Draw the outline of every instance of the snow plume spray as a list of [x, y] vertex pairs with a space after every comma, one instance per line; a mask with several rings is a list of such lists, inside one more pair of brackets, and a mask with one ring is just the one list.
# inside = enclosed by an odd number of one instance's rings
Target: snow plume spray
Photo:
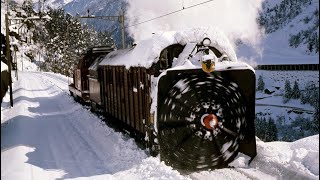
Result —
[[[175, 31], [195, 27], [217, 27], [225, 33], [235, 48], [236, 46], [236, 42], [240, 41], [254, 48], [259, 53], [260, 50], [259, 45], [264, 33], [259, 27], [257, 20], [259, 13], [262, 9], [263, 0], [214, 0], [210, 1], [192, 0], [152, 0], [148, 1], [142, 0], [136, 0], [132, 1], [128, 1], [129, 6], [126, 12], [127, 24], [129, 33], [137, 42], [150, 36], [154, 33], [161, 31]], [[143, 23], [143, 22], [154, 18], [156, 19]], [[161, 16], [166, 15], [160, 18], [156, 18]]]

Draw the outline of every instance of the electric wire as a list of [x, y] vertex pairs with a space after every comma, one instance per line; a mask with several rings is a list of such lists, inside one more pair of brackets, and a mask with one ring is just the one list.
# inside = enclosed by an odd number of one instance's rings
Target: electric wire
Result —
[[184, 7], [181, 9], [174, 11], [171, 12], [157, 17], [146, 20], [132, 25], [126, 26], [124, 27], [126, 28], [136, 26], [142, 24], [158, 19], [163, 18], [163, 17], [171, 15], [182, 11], [188, 9], [201, 5], [208, 3], [212, 1], [215, 1], [213, 0], [209, 0], [207, 1], [206, 1], [196, 4], [186, 7]]
[[[137, 23], [132, 25], [128, 25], [123, 28], [126, 28], [135, 26], [145, 23], [158, 19], [163, 18], [163, 17], [171, 15], [182, 11], [188, 9], [201, 5], [208, 3], [212, 1], [215, 1], [213, 0], [209, 0], [207, 1], [206, 1], [196, 4], [186, 7], [183, 6], [183, 8], [178, 10], [174, 11], [171, 12], [157, 17], [150, 19], [140, 22]], [[118, 27], [116, 28], [111, 31], [110, 30], [110, 34], [111, 34], [120, 28], [118, 28]]]

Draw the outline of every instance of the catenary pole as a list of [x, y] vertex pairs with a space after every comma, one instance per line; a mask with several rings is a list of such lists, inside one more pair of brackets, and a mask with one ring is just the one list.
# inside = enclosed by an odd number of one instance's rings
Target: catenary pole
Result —
[[118, 22], [121, 23], [122, 37], [122, 47], [124, 50], [126, 46], [125, 41], [125, 30], [124, 15], [124, 11], [122, 11], [122, 13], [118, 16], [90, 16], [88, 12], [88, 16], [82, 16], [79, 18], [88, 19], [100, 19], [114, 21], [117, 19], [118, 19]]
[[11, 107], [13, 107], [13, 103], [12, 90], [12, 85], [11, 68], [11, 57], [10, 50], [9, 33], [9, 22], [8, 15], [6, 12], [5, 16], [6, 32], [6, 51], [8, 67], [9, 75], [9, 83], [10, 99], [10, 103]]
[[121, 21], [122, 29], [122, 46], [124, 50], [125, 48], [125, 33], [124, 18], [124, 11], [122, 11], [122, 13], [120, 17]]

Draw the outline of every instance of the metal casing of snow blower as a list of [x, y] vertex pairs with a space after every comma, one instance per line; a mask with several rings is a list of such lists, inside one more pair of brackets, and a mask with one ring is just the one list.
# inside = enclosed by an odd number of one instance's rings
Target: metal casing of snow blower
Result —
[[[227, 167], [228, 165], [236, 156], [240, 152], [251, 157], [251, 161], [256, 155], [256, 147], [254, 121], [255, 115], [255, 73], [250, 69], [228, 69], [216, 71], [208, 74], [199, 69], [192, 70], [179, 70], [167, 71], [165, 75], [160, 78], [158, 82], [158, 99], [157, 116], [158, 134], [160, 149], [160, 157], [166, 164], [183, 171], [191, 171], [205, 169], [211, 169]], [[206, 127], [202, 119], [207, 114], [213, 114], [219, 121], [215, 128]]]

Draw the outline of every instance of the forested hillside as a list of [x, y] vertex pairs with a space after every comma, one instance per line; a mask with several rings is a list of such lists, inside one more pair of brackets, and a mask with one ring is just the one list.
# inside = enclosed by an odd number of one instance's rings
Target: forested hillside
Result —
[[[262, 2], [262, 10], [259, 16], [258, 21], [262, 29], [264, 29], [267, 39], [262, 44], [261, 50], [265, 48], [262, 46], [270, 45], [274, 39], [285, 35], [281, 41], [284, 41], [290, 50], [299, 49], [297, 50], [311, 55], [319, 54], [319, 0], [282, 0], [278, 1], [270, 0], [266, 0]], [[106, 0], [108, 1], [98, 0], [93, 0], [89, 3], [85, 0], [76, 0], [78, 1], [70, 0], [66, 1], [58, 0], [52, 0], [50, 1], [46, 1], [46, 6], [63, 7], [65, 11], [74, 15], [87, 15], [89, 10], [89, 15], [118, 15], [123, 11], [127, 12], [129, 4], [122, 0], [118, 1]], [[97, 31], [105, 30], [109, 32], [115, 40], [117, 45], [120, 47], [121, 41], [121, 28], [118, 21], [92, 20], [81, 21], [96, 28]], [[129, 34], [126, 34], [128, 44], [132, 41], [129, 36]], [[144, 17], [144, 20], [150, 19], [155, 17]], [[275, 36], [275, 38], [272, 37], [268, 39], [268, 36]], [[140, 17], [140, 14], [135, 15]], [[239, 52], [242, 54], [247, 54], [245, 53]], [[282, 50], [286, 51], [287, 49]]]
[[[39, 66], [41, 70], [50, 71], [70, 76], [77, 57], [91, 47], [96, 46], [108, 45], [115, 46], [113, 40], [107, 31], [98, 31], [84, 24], [81, 24], [80, 19], [73, 16], [67, 13], [61, 8], [54, 9], [49, 7], [44, 11], [39, 13], [34, 9], [34, 5], [31, 0], [25, 0], [21, 5], [12, 1], [9, 5], [10, 12], [9, 17], [15, 20], [10, 20], [10, 34], [13, 38], [13, 43], [17, 52], [17, 54], [20, 60], [23, 58], [35, 63]], [[1, 3], [3, 7], [6, 4]]]
[[[26, 58], [33, 62], [36, 61], [41, 69], [63, 74], [70, 75], [76, 57], [89, 47], [95, 45], [112, 44], [114, 39], [115, 44], [121, 48], [121, 27], [117, 19], [113, 21], [98, 19], [79, 19], [80, 16], [92, 15], [118, 16], [123, 11], [128, 19], [128, 13], [129, 4], [124, 1], [100, 0], [93, 0], [89, 3], [85, 0], [51, 0], [43, 1], [21, 0], [15, 1], [9, 1], [9, 8], [10, 16], [16, 18], [39, 17], [39, 8], [43, 17], [47, 15], [52, 19], [48, 20], [33, 20], [21, 21], [19, 25], [12, 25], [10, 35], [15, 39], [14, 43], [18, 51], [17, 55]], [[262, 64], [285, 63], [307, 63], [307, 64], [319, 62], [319, 0], [285, 0], [279, 1], [267, 0], [262, 3], [262, 10], [257, 20], [265, 33], [265, 37], [261, 43], [261, 47], [254, 47], [254, 53], [248, 52], [248, 47], [238, 46], [238, 57], [249, 59], [255, 63]], [[129, 35], [126, 28], [126, 45], [130, 44], [133, 41]], [[1, 2], [3, 15], [5, 11], [5, 2]], [[2, 32], [4, 35], [4, 18], [2, 15]], [[129, 21], [125, 18], [125, 25], [128, 26]], [[251, 55], [257, 53], [256, 49], [259, 49], [258, 55]], [[145, 20], [154, 17], [144, 17]]]
[[265, 1], [263, 5], [263, 12], [261, 12], [259, 21], [260, 25], [264, 27], [267, 34], [269, 34], [280, 30], [288, 25], [296, 31], [291, 33], [288, 42], [290, 46], [296, 48], [300, 46], [305, 45], [309, 52], [319, 53], [319, 11], [318, 7], [319, 5], [319, 1], [311, 0], [299, 0], [301, 1], [293, 0], [283, 0], [275, 4], [271, 1]]

